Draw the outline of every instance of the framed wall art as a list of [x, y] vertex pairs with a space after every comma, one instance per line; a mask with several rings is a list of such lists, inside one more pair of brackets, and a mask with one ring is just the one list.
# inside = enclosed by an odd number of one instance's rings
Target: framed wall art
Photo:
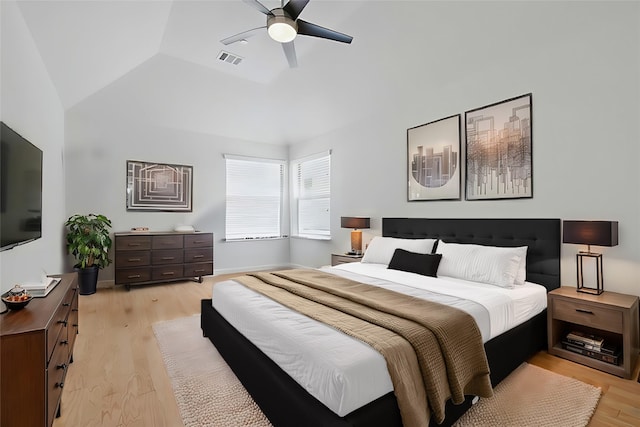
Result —
[[127, 211], [134, 211], [192, 212], [193, 167], [189, 166], [172, 164], [164, 164], [127, 160]]
[[465, 196], [467, 200], [487, 200], [525, 198], [533, 198], [532, 179], [532, 93], [521, 96], [465, 112], [466, 142], [466, 189]]
[[408, 201], [447, 200], [459, 200], [461, 192], [460, 163], [461, 131], [461, 115], [459, 114], [407, 129]]

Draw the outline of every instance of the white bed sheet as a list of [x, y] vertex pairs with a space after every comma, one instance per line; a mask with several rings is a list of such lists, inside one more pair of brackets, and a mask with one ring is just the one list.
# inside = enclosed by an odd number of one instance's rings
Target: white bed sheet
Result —
[[[380, 397], [394, 389], [383, 356], [368, 345], [333, 328], [289, 309], [229, 279], [213, 286], [213, 305], [223, 317], [310, 393], [339, 416], [343, 416]], [[541, 312], [546, 306], [546, 288], [528, 283], [513, 290], [442, 277], [438, 279], [387, 269], [386, 265], [350, 263], [321, 269], [346, 277], [384, 287], [418, 297], [447, 303], [467, 311], [479, 324], [485, 342], [494, 336], [493, 330], [506, 330], [523, 322]]]

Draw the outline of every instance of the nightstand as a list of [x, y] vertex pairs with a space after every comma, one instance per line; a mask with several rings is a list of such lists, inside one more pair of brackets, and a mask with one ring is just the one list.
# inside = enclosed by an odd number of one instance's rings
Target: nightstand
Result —
[[358, 255], [336, 254], [332, 254], [331, 257], [331, 265], [333, 266], [345, 263], [358, 262], [362, 261], [363, 255]]
[[[574, 287], [561, 287], [548, 293], [547, 323], [548, 327], [548, 353], [625, 378], [630, 378], [634, 369], [640, 348], [639, 325], [639, 297], [606, 291], [600, 295], [594, 295], [583, 293], [578, 293]], [[616, 365], [565, 349], [562, 345], [562, 340], [572, 330], [602, 337], [606, 343], [614, 344], [621, 349], [621, 361]]]

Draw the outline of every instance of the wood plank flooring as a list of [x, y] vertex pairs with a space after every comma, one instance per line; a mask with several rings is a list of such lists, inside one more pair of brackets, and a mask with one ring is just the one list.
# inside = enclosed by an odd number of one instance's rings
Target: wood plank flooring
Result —
[[[54, 427], [122, 426], [127, 427], [179, 427], [183, 425], [152, 329], [152, 323], [200, 313], [200, 299], [210, 298], [212, 284], [230, 276], [207, 277], [202, 284], [192, 282], [134, 287], [128, 293], [123, 287], [99, 288], [97, 294], [79, 297], [80, 323], [74, 354], [74, 360], [69, 369], [62, 396], [62, 416], [54, 421]], [[634, 380], [626, 380], [541, 352], [531, 358], [530, 363], [602, 388], [603, 395], [589, 427], [608, 426], [640, 426], [640, 383]], [[639, 365], [635, 370], [636, 380], [640, 369]]]

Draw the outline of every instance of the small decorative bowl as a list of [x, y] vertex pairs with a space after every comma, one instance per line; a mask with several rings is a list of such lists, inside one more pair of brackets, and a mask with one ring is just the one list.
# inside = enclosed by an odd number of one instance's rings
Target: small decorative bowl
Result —
[[25, 307], [34, 297], [27, 292], [18, 285], [17, 285], [1, 297], [3, 302], [4, 302], [8, 309], [16, 311], [21, 309]]

